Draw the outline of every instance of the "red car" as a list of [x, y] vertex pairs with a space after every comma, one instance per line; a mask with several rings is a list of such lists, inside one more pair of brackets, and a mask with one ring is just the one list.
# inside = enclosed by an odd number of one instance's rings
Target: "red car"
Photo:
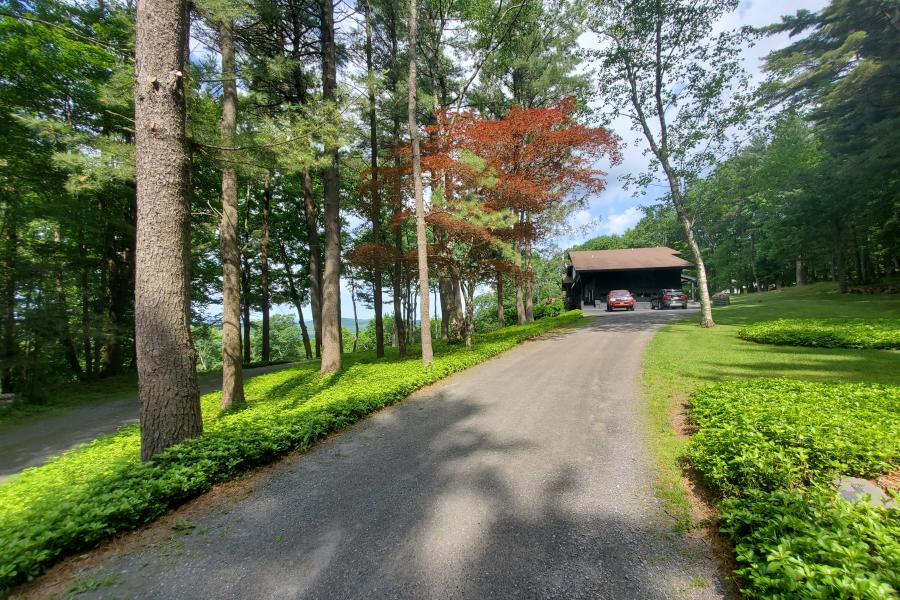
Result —
[[607, 312], [610, 312], [617, 308], [621, 308], [632, 311], [635, 311], [635, 300], [629, 290], [614, 290], [609, 292], [607, 299], [607, 304], [606, 308]]

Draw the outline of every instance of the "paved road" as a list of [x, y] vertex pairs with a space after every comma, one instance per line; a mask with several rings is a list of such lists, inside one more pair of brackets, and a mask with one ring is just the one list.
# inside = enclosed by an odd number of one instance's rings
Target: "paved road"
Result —
[[[125, 425], [138, 422], [139, 403], [136, 391], [121, 398], [101, 403], [82, 406], [60, 413], [29, 421], [22, 425], [4, 427], [0, 434], [0, 481], [25, 468], [42, 464], [50, 458], [104, 434], [113, 432]], [[200, 375], [199, 382], [201, 394], [219, 390], [221, 386], [221, 375]], [[290, 367], [291, 363], [244, 370], [246, 378]]]
[[706, 544], [674, 534], [653, 493], [651, 468], [641, 436], [639, 386], [641, 351], [657, 326], [685, 313], [642, 311], [601, 316], [586, 326], [520, 346], [495, 359], [453, 377], [371, 417], [304, 454], [284, 460], [247, 495], [191, 517], [196, 527], [173, 541], [133, 550], [81, 574], [99, 579], [115, 575], [119, 583], [87, 593], [85, 597], [196, 599], [256, 598], [275, 599], [402, 598], [406, 599], [575, 598], [640, 599], [724, 597], [724, 587]]

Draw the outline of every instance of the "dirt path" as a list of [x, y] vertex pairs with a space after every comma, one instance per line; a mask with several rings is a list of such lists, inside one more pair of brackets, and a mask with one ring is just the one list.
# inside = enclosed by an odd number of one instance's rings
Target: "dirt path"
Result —
[[[138, 422], [139, 399], [136, 391], [120, 398], [101, 403], [76, 407], [64, 412], [28, 421], [22, 425], [5, 427], [0, 434], [0, 481], [25, 468], [42, 464], [50, 458], [79, 445], [90, 441], [103, 434], [112, 433], [124, 425]], [[200, 375], [199, 382], [201, 394], [219, 390], [221, 383], [221, 375], [217, 374]], [[244, 371], [246, 378], [283, 369], [296, 363], [260, 367]]]
[[676, 534], [654, 495], [652, 470], [642, 439], [639, 373], [642, 350], [657, 326], [685, 313], [645, 311], [602, 316], [587, 326], [524, 345], [425, 390], [331, 438], [305, 454], [292, 456], [247, 480], [242, 493], [218, 493], [219, 499], [175, 515], [141, 535], [155, 544], [123, 546], [124, 553], [88, 563], [77, 575], [88, 581], [108, 582], [84, 597], [327, 599], [336, 598], [480, 599], [493, 598], [606, 598], [610, 599], [723, 598], [726, 589], [711, 550], [702, 542]]

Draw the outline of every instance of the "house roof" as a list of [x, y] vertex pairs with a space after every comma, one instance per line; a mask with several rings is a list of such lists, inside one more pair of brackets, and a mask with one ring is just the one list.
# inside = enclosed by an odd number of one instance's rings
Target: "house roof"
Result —
[[589, 251], [569, 251], [569, 258], [577, 271], [595, 271], [628, 270], [659, 268], [685, 268], [690, 267], [694, 265], [678, 256], [679, 252], [667, 247], [654, 247], [650, 248], [641, 248]]

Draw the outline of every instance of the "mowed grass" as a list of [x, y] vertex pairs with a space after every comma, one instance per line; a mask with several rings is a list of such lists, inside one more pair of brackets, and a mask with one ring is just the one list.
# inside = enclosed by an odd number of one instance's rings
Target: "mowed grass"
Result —
[[681, 527], [691, 527], [690, 507], [682, 479], [681, 459], [686, 451], [687, 439], [673, 431], [672, 417], [679, 404], [701, 385], [731, 378], [784, 377], [823, 382], [863, 382], [900, 385], [900, 352], [893, 350], [877, 350], [775, 346], [743, 341], [738, 336], [738, 329], [755, 322], [789, 318], [900, 319], [900, 296], [840, 294], [835, 285], [822, 283], [798, 288], [732, 297], [732, 305], [714, 308], [715, 329], [703, 329], [698, 326], [699, 317], [689, 318], [665, 327], [650, 341], [644, 360], [644, 384], [649, 403], [647, 431], [659, 472], [658, 493]]
[[188, 499], [207, 491], [212, 485], [298, 449], [307, 448], [317, 440], [380, 408], [403, 399], [416, 389], [485, 360], [529, 338], [555, 328], [570, 326], [582, 321], [580, 311], [476, 336], [474, 350], [442, 343], [435, 344], [435, 362], [425, 369], [411, 347], [409, 359], [400, 360], [393, 351], [383, 360], [375, 360], [373, 352], [346, 356], [343, 370], [327, 375], [318, 374], [318, 363], [307, 363], [251, 379], [245, 386], [247, 406], [232, 411], [219, 411], [220, 391], [202, 396], [204, 434], [171, 447], [147, 463], [139, 460], [140, 433], [137, 425], [124, 428], [114, 435], [103, 436], [40, 467], [28, 469], [0, 483], [0, 591], [39, 574], [62, 554], [84, 549], [120, 531], [131, 529], [150, 521]]

